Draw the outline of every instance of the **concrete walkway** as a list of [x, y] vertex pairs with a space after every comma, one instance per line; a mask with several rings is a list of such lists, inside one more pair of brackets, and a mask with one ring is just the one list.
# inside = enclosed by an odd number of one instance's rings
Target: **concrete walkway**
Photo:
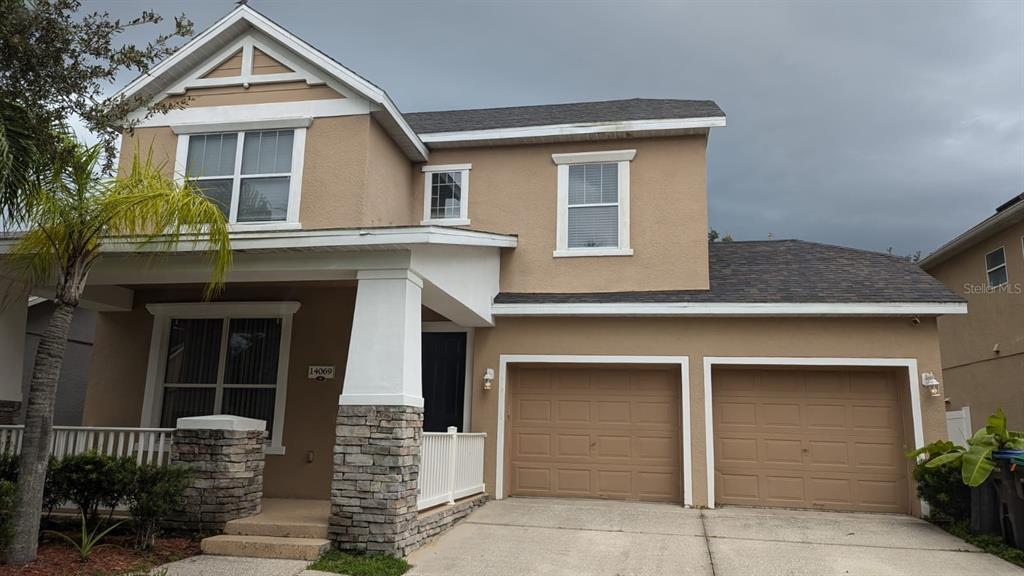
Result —
[[984, 553], [922, 520], [905, 516], [734, 508], [699, 511], [671, 505], [583, 500], [513, 499], [491, 502], [452, 529], [412, 554], [408, 560], [414, 567], [408, 576], [519, 575], [555, 576], [566, 575], [624, 576], [659, 575], [740, 576], [759, 575], [825, 576], [834, 575], [941, 575], [984, 574], [988, 576], [1023, 575], [1024, 570]]

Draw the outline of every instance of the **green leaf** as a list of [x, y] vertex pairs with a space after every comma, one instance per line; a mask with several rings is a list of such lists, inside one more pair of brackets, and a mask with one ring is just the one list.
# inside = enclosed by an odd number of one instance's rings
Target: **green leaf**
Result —
[[986, 429], [988, 433], [995, 436], [1000, 442], [1009, 437], [1006, 427], [1006, 419], [1005, 414], [1000, 407], [996, 412], [996, 413], [988, 417], [987, 422]]
[[950, 452], [932, 458], [925, 463], [926, 468], [935, 468], [948, 463], [958, 462], [963, 456], [963, 452]]
[[964, 483], [972, 487], [978, 487], [988, 479], [995, 465], [991, 458], [995, 445], [973, 445], [962, 455], [962, 476]]

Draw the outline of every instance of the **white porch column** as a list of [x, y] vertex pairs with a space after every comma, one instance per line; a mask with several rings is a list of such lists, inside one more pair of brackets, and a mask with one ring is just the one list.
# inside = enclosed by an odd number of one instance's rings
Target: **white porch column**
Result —
[[0, 424], [9, 424], [20, 409], [22, 399], [23, 363], [28, 309], [26, 297], [12, 297], [0, 307]]
[[344, 405], [386, 405], [423, 407], [421, 376], [421, 303], [422, 280], [407, 269], [392, 270], [368, 270], [357, 273], [358, 285], [343, 391], [339, 404]]

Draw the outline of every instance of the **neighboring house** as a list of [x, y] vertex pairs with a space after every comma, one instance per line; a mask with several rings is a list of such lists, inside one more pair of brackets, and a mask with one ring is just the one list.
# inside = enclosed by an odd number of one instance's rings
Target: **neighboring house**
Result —
[[[200, 298], [210, 271], [196, 246], [182, 244], [174, 257], [153, 261], [129, 245], [109, 244], [90, 279], [86, 305], [101, 306], [82, 422], [99, 426], [173, 426], [178, 417], [221, 412], [267, 420], [270, 433], [263, 487], [267, 496], [334, 500], [333, 535], [378, 494], [404, 493], [416, 487], [417, 467], [399, 463], [419, 452], [420, 433], [399, 434], [390, 457], [371, 451], [377, 430], [424, 418], [424, 429], [486, 432], [485, 487], [490, 496], [564, 496], [663, 501], [694, 506], [738, 504], [919, 514], [905, 451], [945, 436], [944, 402], [922, 387], [922, 372], [942, 378], [936, 317], [966, 312], [963, 300], [911, 263], [883, 254], [798, 241], [708, 243], [706, 153], [710, 130], [725, 126], [725, 114], [711, 101], [645, 99], [402, 114], [384, 91], [243, 4], [119, 94], [154, 101], [190, 98], [186, 108], [146, 118], [123, 141], [122, 167], [139, 150], [152, 150], [221, 204], [231, 223], [235, 255], [228, 286], [212, 303]], [[386, 480], [367, 464], [383, 458], [401, 469]]]
[[[76, 426], [81, 425], [96, 325], [96, 311], [84, 308], [80, 308], [75, 311], [62, 365], [58, 386], [54, 414], [54, 424], [60, 426]], [[27, 398], [31, 377], [31, 370], [39, 341], [48, 323], [55, 307], [53, 303], [44, 299], [32, 298], [30, 302], [27, 320], [26, 339], [24, 350], [24, 369], [22, 389], [22, 397]], [[22, 419], [24, 415], [24, 404], [21, 410]]]
[[997, 208], [994, 214], [939, 248], [920, 262], [921, 267], [968, 300], [968, 315], [944, 317], [938, 320], [946, 396], [951, 409], [970, 408], [974, 429], [984, 425], [985, 418], [1000, 407], [1005, 411], [1010, 425], [1017, 429], [1024, 427], [1024, 194], [1020, 194]]
[[[80, 308], [75, 312], [59, 379], [54, 412], [54, 424], [60, 426], [77, 426], [81, 424], [95, 329], [96, 314], [94, 310]], [[27, 398], [37, 346], [55, 306], [45, 298], [29, 297], [25, 320], [24, 343], [13, 350], [22, 352], [22, 380], [20, 390], [21, 398]], [[25, 406], [23, 402], [11, 403], [0, 403], [0, 424], [23, 423]]]

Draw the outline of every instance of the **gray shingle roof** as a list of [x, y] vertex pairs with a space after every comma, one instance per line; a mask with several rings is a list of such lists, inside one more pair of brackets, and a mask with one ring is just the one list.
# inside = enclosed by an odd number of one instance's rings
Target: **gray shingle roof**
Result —
[[500, 293], [494, 303], [664, 303], [687, 302], [760, 303], [942, 303], [963, 302], [962, 298], [914, 264], [904, 259], [886, 254], [796, 240], [710, 242], [710, 290], [597, 293]]
[[409, 113], [403, 115], [415, 132], [422, 134], [431, 133], [581, 123], [644, 120], [725, 117], [724, 113], [715, 102], [706, 100], [649, 99], [630, 99], [607, 101], [480, 109]]

